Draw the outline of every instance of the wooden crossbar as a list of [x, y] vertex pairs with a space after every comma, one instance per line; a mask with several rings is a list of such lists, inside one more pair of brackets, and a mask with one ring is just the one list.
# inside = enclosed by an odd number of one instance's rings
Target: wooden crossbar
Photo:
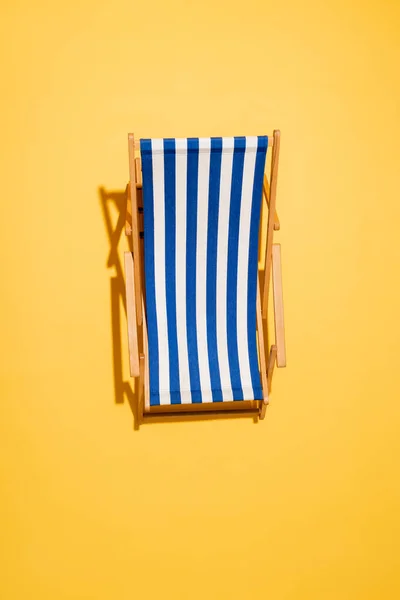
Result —
[[[273, 146], [275, 141], [274, 134], [270, 135], [268, 135], [268, 148], [272, 147]], [[134, 150], [138, 152], [140, 151], [140, 140], [135, 140], [134, 146]]]

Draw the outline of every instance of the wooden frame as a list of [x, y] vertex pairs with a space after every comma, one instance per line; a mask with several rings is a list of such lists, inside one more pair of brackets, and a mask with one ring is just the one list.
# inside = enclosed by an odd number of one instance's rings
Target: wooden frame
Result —
[[[280, 142], [280, 132], [276, 129], [269, 141], [268, 148], [272, 148], [270, 179], [264, 174], [263, 196], [268, 210], [267, 235], [264, 270], [264, 286], [261, 294], [259, 276], [257, 294], [257, 330], [260, 372], [263, 392], [263, 401], [241, 401], [184, 405], [175, 405], [150, 407], [149, 396], [149, 377], [148, 350], [143, 259], [143, 242], [140, 235], [143, 228], [143, 206], [141, 164], [140, 157], [135, 157], [135, 151], [139, 151], [139, 145], [132, 134], [128, 135], [129, 168], [130, 180], [127, 187], [127, 204], [125, 230], [127, 236], [132, 236], [132, 252], [125, 252], [126, 298], [128, 333], [130, 375], [137, 378], [138, 390], [137, 394], [139, 423], [181, 419], [223, 418], [229, 416], [250, 416], [263, 419], [268, 405], [275, 363], [278, 367], [286, 367], [281, 259], [281, 246], [273, 243], [273, 233], [281, 228], [276, 210], [276, 195]], [[275, 342], [267, 354], [265, 347], [264, 325], [268, 316], [268, 303], [271, 274], [273, 290], [275, 333]]]

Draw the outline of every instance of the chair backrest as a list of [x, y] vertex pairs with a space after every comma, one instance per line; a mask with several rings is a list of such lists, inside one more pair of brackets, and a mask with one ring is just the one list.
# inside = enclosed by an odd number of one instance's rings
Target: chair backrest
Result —
[[268, 141], [268, 136], [252, 137], [167, 139], [142, 139], [140, 143], [143, 179], [145, 286], [149, 351], [150, 405], [263, 399], [257, 353], [256, 330], [256, 303], [258, 267], [258, 241], [263, 179]]

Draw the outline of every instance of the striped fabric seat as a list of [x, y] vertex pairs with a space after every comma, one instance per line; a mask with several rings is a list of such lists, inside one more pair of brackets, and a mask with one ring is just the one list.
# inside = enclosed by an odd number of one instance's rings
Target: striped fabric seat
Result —
[[149, 351], [150, 405], [218, 402], [237, 400], [259, 400], [263, 398], [258, 361], [256, 333], [256, 308], [258, 253], [258, 238], [263, 177], [268, 143], [267, 136], [253, 137], [166, 139], [142, 139], [140, 143], [143, 180], [145, 285]]

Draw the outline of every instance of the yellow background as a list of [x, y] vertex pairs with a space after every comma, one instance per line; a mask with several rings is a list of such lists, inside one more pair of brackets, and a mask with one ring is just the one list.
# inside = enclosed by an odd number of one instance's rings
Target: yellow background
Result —
[[[0, 107], [1, 155], [0, 282], [1, 376], [1, 598], [5, 600], [174, 598], [247, 599], [391, 599], [400, 598], [399, 369], [399, 287], [400, 4], [395, 0], [320, 2], [316, 0], [168, 2], [2, 0], [0, 36], [2, 63]], [[106, 267], [110, 247], [101, 208], [99, 189], [122, 191], [127, 181], [127, 132], [147, 137], [270, 133], [275, 127], [282, 130], [278, 201], [282, 230], [275, 238], [282, 243], [288, 368], [276, 372], [272, 401], [263, 423], [244, 420], [148, 425], [135, 432], [129, 402], [115, 403], [109, 282], [116, 270]], [[121, 316], [123, 380], [128, 381], [125, 321]]]

